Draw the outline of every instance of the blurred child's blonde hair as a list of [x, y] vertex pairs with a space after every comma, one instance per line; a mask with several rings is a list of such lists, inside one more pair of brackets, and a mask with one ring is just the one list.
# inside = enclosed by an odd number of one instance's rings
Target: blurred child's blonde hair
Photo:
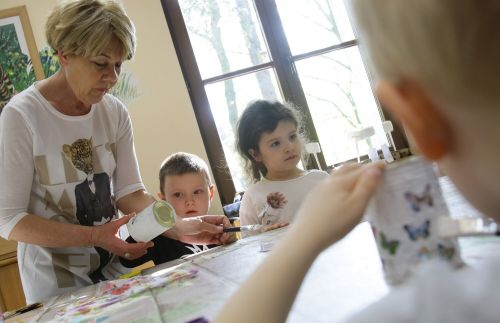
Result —
[[376, 71], [379, 77], [396, 83], [405, 78], [411, 78], [419, 82], [432, 95], [438, 94], [438, 100], [444, 100], [445, 104], [466, 106], [489, 105], [497, 102], [500, 95], [498, 80], [500, 73], [500, 42], [497, 38], [500, 34], [500, 1], [496, 0], [352, 0], [352, 10], [360, 33], [361, 43], [366, 45]]

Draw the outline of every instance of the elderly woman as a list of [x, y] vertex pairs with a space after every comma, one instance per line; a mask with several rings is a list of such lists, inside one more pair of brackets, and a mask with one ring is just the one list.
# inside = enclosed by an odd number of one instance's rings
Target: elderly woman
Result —
[[[123, 104], [107, 92], [117, 81], [123, 63], [134, 55], [136, 43], [134, 26], [120, 5], [112, 1], [83, 0], [68, 2], [55, 8], [48, 18], [46, 25], [47, 41], [57, 54], [61, 67], [56, 74], [33, 85], [13, 98], [4, 109], [0, 119], [0, 236], [18, 242], [18, 256], [21, 278], [28, 303], [107, 279], [114, 278], [125, 269], [120, 266], [117, 255], [133, 259], [145, 254], [151, 242], [129, 244], [116, 236], [119, 227], [127, 223], [134, 212], [138, 212], [155, 202], [142, 183], [135, 154], [130, 118]], [[229, 237], [222, 233], [222, 227], [230, 224], [224, 216], [203, 216], [195, 219], [178, 219], [175, 225], [165, 233], [169, 237], [191, 243], [224, 243]], [[118, 210], [127, 215], [118, 219]]]

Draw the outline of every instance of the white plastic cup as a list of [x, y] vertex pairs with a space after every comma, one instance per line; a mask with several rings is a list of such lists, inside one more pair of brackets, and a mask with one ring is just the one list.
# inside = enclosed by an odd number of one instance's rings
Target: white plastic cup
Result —
[[441, 216], [449, 216], [448, 209], [444, 200], [438, 179], [431, 164], [420, 157], [414, 157], [388, 165], [382, 179], [368, 208], [366, 218], [371, 224], [382, 263], [386, 282], [392, 285], [403, 283], [422, 262], [431, 259], [439, 258], [457, 267], [462, 265], [459, 247], [456, 238], [441, 238], [434, 227], [435, 219]]
[[127, 223], [127, 228], [130, 235], [136, 242], [146, 242], [151, 240], [174, 226], [176, 214], [175, 210], [168, 202], [161, 200], [153, 203], [140, 212]]

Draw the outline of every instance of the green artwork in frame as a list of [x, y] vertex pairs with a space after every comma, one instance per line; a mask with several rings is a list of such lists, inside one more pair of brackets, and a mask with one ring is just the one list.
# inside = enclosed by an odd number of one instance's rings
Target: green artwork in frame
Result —
[[10, 99], [16, 94], [28, 87], [34, 82], [43, 78], [43, 73], [32, 31], [25, 6], [21, 6], [8, 9], [0, 10], [0, 112]]

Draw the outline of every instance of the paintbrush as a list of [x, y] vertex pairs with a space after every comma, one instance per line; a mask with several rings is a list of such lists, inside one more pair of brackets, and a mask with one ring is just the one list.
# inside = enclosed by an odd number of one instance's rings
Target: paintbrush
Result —
[[41, 307], [43, 306], [43, 304], [38, 302], [39, 303], [34, 303], [26, 306], [22, 308], [16, 310], [12, 312], [6, 312], [4, 318], [5, 319], [9, 319], [15, 316], [28, 312]]
[[257, 231], [262, 229], [263, 225], [259, 224], [254, 224], [250, 225], [246, 225], [237, 227], [229, 227], [223, 228], [223, 232], [240, 232], [253, 231]]

